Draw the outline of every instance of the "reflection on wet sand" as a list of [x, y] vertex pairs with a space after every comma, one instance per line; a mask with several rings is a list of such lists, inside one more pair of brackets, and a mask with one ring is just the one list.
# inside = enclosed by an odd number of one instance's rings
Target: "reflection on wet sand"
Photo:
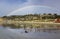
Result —
[[[35, 26], [23, 24], [19, 25], [15, 25], [11, 24], [13, 25], [2, 25], [3, 27], [0, 26], [0, 38], [5, 39], [5, 38], [8, 39], [6, 38], [11, 39], [9, 38], [14, 39], [60, 39], [60, 30], [59, 25], [45, 25]], [[2, 38], [1, 36], [2, 34]], [[48, 28], [48, 26], [49, 26], [49, 27]]]
[[60, 25], [42, 25], [44, 24], [40, 25], [36, 25], [34, 26], [31, 24], [18, 24], [20, 25], [16, 24], [17, 25], [11, 24], [9, 25], [8, 23], [7, 25], [3, 25], [3, 27], [9, 27], [13, 29], [18, 29], [23, 28], [25, 32], [25, 33], [34, 32], [44, 32], [53, 33], [51, 32], [57, 33], [54, 31], [58, 31], [56, 32], [60, 31]]
[[[24, 29], [25, 34], [26, 33], [33, 32], [44, 32], [53, 33], [51, 32], [57, 33], [59, 30], [60, 32], [60, 25], [53, 25], [49, 24], [51, 25], [45, 24], [3, 24], [3, 27], [8, 27], [14, 29]], [[55, 32], [56, 30], [57, 32]]]

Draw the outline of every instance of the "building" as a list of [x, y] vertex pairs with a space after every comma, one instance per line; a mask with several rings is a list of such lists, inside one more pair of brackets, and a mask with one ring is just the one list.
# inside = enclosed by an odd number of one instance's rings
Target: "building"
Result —
[[60, 18], [56, 18], [58, 19], [55, 19], [55, 23], [60, 23]]

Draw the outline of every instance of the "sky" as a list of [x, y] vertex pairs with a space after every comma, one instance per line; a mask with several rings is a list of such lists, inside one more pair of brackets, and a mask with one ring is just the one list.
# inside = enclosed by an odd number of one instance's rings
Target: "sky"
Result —
[[58, 10], [58, 14], [60, 14], [60, 0], [0, 0], [0, 16], [4, 16], [9, 14], [9, 13], [21, 8], [28, 6], [35, 5], [41, 5], [39, 6], [43, 5], [41, 6], [47, 6], [55, 8]]

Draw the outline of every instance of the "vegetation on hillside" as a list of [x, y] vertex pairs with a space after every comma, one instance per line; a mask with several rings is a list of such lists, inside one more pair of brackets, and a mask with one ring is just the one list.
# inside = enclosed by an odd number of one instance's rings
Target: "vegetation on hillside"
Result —
[[26, 21], [37, 20], [42, 20], [49, 19], [53, 19], [60, 18], [60, 15], [54, 14], [48, 13], [50, 14], [43, 13], [45, 14], [40, 15], [42, 14], [34, 14], [22, 15], [17, 15], [5, 16], [1, 17], [4, 18], [8, 20], [14, 20], [17, 21], [15, 20], [20, 21], [18, 20], [22, 21]]

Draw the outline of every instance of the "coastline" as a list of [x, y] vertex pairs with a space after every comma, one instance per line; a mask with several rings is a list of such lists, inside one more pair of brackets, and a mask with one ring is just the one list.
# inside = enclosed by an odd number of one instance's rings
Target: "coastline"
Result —
[[9, 21], [4, 21], [1, 23], [6, 24], [4, 23], [9, 24], [55, 24], [60, 25], [60, 23], [50, 22], [46, 22], [34, 21], [11, 21], [7, 20]]

